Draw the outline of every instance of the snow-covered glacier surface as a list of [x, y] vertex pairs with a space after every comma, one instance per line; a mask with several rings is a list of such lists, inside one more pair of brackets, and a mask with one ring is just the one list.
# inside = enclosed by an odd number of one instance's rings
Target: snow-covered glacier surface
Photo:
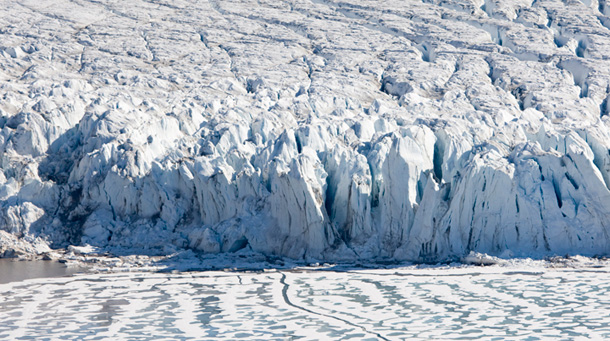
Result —
[[323, 0], [265, 1], [207, 1], [19, 0], [0, 2], [0, 255], [46, 253], [51, 248], [88, 244], [102, 250], [166, 254], [188, 249], [209, 254], [244, 250], [299, 259], [342, 260], [399, 260], [433, 262], [465, 255], [471, 251], [503, 256], [608, 255], [610, 244], [610, 1], [511, 0], [337, 1]]

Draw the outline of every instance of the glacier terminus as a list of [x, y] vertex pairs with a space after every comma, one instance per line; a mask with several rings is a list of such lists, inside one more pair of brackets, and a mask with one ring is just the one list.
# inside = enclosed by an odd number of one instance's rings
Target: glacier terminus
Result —
[[0, 256], [43, 254], [54, 248], [89, 245], [101, 250], [164, 255], [186, 250], [208, 254], [250, 251], [270, 256], [327, 261], [379, 260], [433, 262], [459, 258], [474, 252], [504, 257], [541, 257], [559, 255], [607, 256], [610, 252], [610, 0], [426, 0], [420, 1], [310, 0], [271, 1], [59, 0], [51, 2], [19, 0], [0, 3]]

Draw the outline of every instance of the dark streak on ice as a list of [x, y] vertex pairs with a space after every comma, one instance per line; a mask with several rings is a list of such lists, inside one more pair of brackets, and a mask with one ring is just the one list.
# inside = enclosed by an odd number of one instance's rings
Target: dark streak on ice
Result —
[[330, 315], [315, 312], [304, 307], [302, 307], [291, 302], [288, 295], [288, 290], [289, 286], [286, 282], [286, 276], [283, 272], [281, 277], [280, 282], [283, 286], [282, 293], [283, 298], [286, 304], [292, 307], [303, 311], [313, 315], [321, 316], [337, 320], [356, 328], [362, 329], [366, 333], [374, 335], [380, 339], [385, 340], [389, 340], [378, 333], [372, 332], [363, 327], [341, 318]]

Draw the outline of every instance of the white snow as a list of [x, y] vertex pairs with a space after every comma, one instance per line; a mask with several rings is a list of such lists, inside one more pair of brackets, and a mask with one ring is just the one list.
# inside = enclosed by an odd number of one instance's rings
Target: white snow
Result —
[[610, 336], [609, 319], [607, 311], [610, 279], [607, 263], [600, 268], [549, 268], [534, 264], [522, 266], [403, 268], [377, 269], [356, 269], [302, 268], [293, 270], [229, 272], [221, 271], [174, 273], [125, 273], [76, 275], [71, 277], [36, 279], [0, 284], [0, 337], [7, 339], [53, 337], [59, 339], [88, 339], [93, 338], [116, 339], [233, 339], [275, 340], [295, 338], [311, 339], [442, 340], [499, 338], [511, 340], [534, 339], [606, 339]]
[[610, 60], [609, 6], [603, 1], [517, 0], [383, 1], [342, 0], [286, 1], [54, 1], [50, 7], [35, 1], [20, 0], [0, 3], [0, 231], [0, 248], [26, 250], [17, 243], [47, 243], [53, 247], [88, 245], [101, 250], [167, 255], [186, 248], [207, 253], [247, 251], [312, 260], [399, 260], [433, 262], [464, 257], [472, 251], [495, 256], [608, 255], [610, 246]]

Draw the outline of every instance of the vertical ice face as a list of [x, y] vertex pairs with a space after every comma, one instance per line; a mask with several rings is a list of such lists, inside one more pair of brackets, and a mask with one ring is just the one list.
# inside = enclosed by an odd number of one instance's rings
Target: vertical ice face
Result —
[[40, 236], [56, 247], [85, 243], [113, 250], [166, 254], [185, 248], [207, 253], [247, 250], [301, 259], [356, 260], [398, 259], [431, 262], [460, 256], [471, 251], [526, 256], [565, 254], [605, 255], [609, 253], [610, 177], [610, 106], [609, 17], [606, 1], [390, 1], [372, 4], [360, 1], [221, 2], [191, 0], [179, 3], [60, 1], [49, 7], [25, 1], [0, 4], [0, 221], [2, 251], [11, 243], [33, 243], [28, 252], [42, 251]]

